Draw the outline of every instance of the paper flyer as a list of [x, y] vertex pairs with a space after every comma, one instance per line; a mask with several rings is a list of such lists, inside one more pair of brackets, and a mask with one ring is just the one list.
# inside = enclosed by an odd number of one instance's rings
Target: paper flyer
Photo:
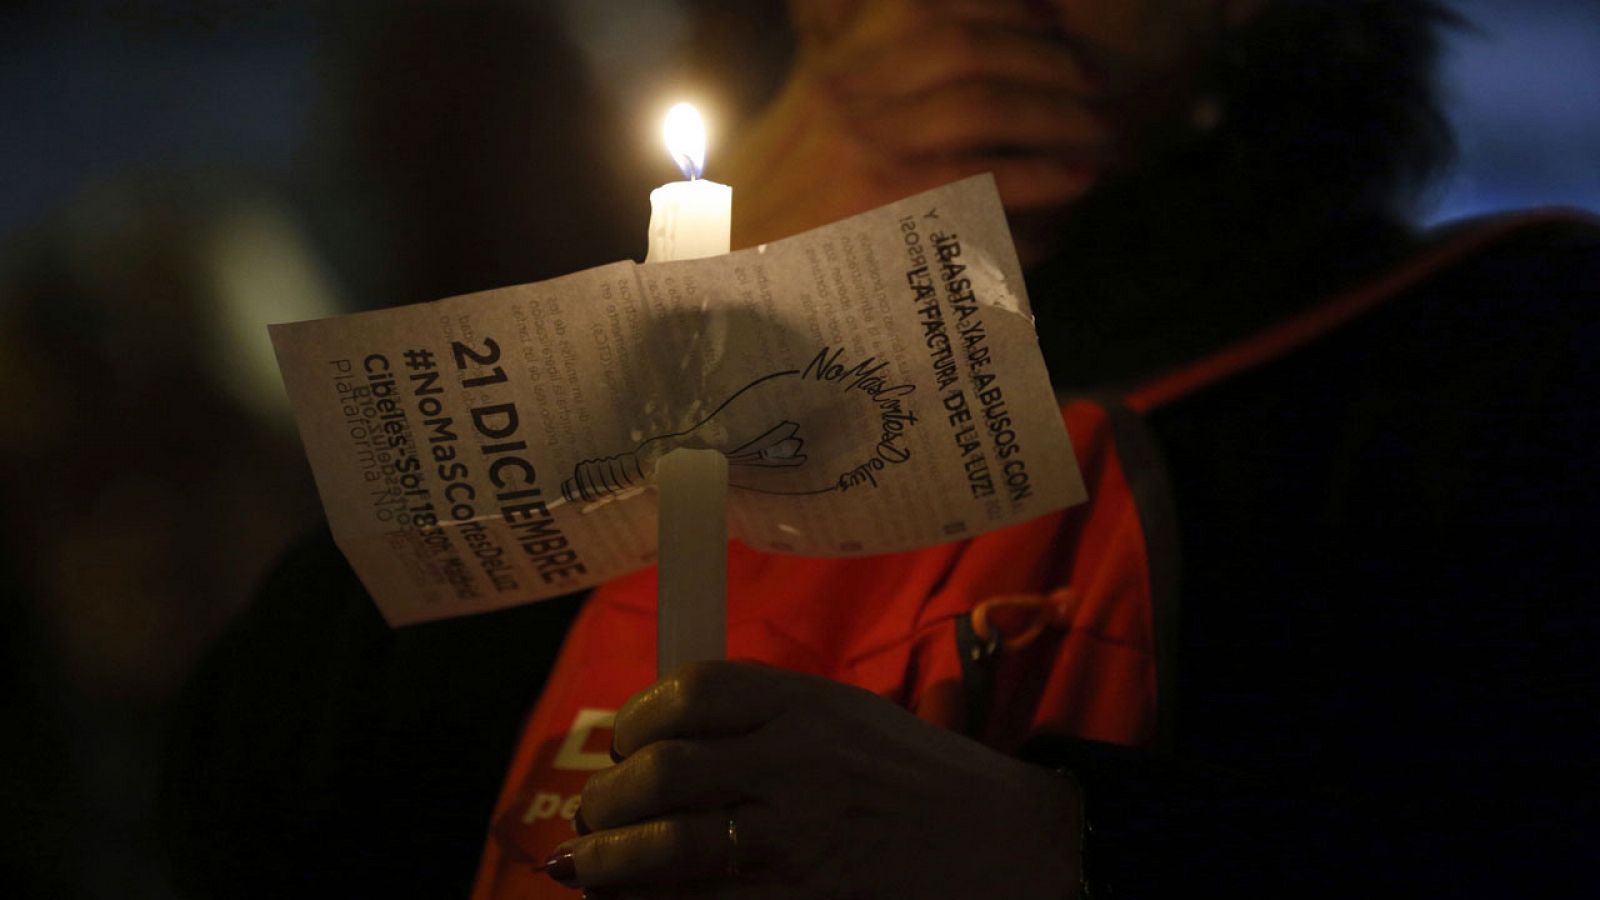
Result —
[[729, 536], [759, 550], [817, 556], [881, 554], [966, 538], [1079, 503], [1085, 492], [1035, 338], [1022, 276], [992, 179], [980, 175], [784, 240], [722, 256], [649, 265], [619, 262], [550, 280], [358, 315], [272, 326], [272, 340], [335, 539], [391, 624], [399, 625], [490, 610], [570, 593], [650, 564], [655, 558], [657, 495], [650, 479], [656, 459], [679, 446], [721, 449], [729, 458]]

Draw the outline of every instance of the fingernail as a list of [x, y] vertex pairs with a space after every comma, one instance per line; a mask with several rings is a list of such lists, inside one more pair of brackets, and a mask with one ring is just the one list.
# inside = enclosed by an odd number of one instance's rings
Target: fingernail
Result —
[[587, 824], [584, 819], [581, 806], [574, 812], [572, 823], [573, 831], [580, 836], [585, 836], [591, 833], [591, 829]]
[[571, 849], [558, 849], [543, 863], [542, 869], [546, 875], [565, 886], [573, 888], [577, 887], [576, 876], [575, 856]]

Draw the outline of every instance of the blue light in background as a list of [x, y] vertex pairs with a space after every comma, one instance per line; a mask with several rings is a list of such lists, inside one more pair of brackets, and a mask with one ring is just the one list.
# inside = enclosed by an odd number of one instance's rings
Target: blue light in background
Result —
[[1502, 209], [1549, 205], [1577, 206], [1600, 212], [1600, 4], [1592, 0], [1543, 0], [1508, 3], [1503, 0], [1457, 0], [1452, 5], [1476, 26], [1451, 38], [1443, 80], [1460, 150], [1456, 171], [1442, 187], [1428, 221], [1440, 221]]
[[0, 196], [0, 239], [70, 203], [82, 189], [124, 173], [179, 174], [244, 172], [280, 178], [288, 175], [306, 138], [308, 117], [318, 90], [313, 60], [317, 44], [309, 16], [297, 8], [269, 9], [234, 22], [196, 21], [196, 13], [179, 5], [163, 16], [161, 4], [116, 4], [93, 0], [81, 8], [0, 10], [0, 110], [6, 131], [0, 141], [0, 166], [14, 177]]

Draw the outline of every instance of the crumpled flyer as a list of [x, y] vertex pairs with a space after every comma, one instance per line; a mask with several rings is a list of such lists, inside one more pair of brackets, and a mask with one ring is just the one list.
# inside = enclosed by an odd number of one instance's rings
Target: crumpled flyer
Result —
[[781, 241], [717, 257], [646, 265], [624, 261], [540, 282], [368, 313], [271, 326], [272, 341], [335, 539], [392, 626], [491, 610], [570, 593], [650, 564], [655, 560], [658, 494], [651, 481], [655, 461], [675, 447], [720, 448], [729, 461], [729, 536], [759, 550], [817, 556], [883, 554], [970, 537], [1079, 503], [1085, 492], [1037, 344], [1021, 272], [992, 178], [980, 175]]

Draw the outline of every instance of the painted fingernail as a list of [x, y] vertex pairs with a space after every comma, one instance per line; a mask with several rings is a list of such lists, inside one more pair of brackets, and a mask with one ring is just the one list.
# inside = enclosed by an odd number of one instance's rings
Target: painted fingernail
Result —
[[542, 869], [546, 875], [565, 886], [573, 888], [577, 887], [576, 876], [575, 856], [571, 849], [558, 849], [543, 863]]
[[584, 819], [581, 806], [574, 812], [572, 823], [573, 830], [580, 836], [585, 836], [591, 833], [591, 829]]

